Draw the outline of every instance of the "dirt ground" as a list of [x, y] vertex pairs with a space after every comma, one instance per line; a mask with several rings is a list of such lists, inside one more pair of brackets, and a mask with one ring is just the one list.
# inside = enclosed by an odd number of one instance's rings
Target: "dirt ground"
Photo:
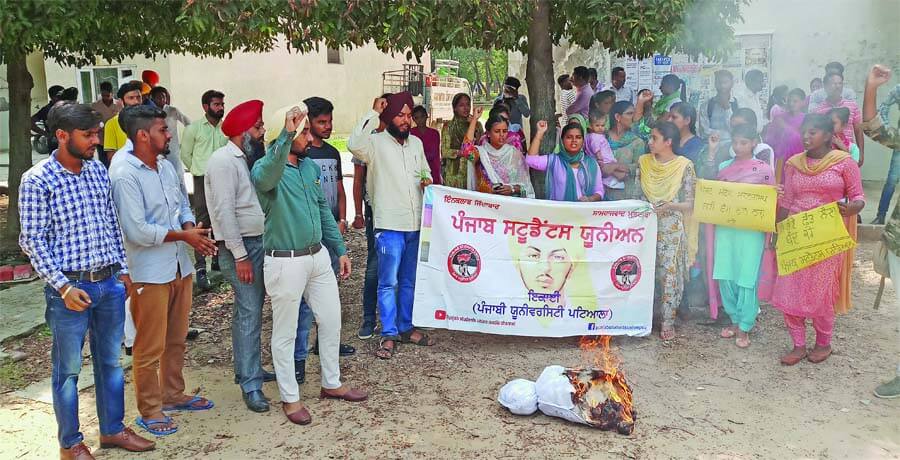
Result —
[[[538, 414], [526, 417], [512, 415], [495, 401], [499, 387], [517, 376], [534, 380], [547, 364], [578, 365], [583, 360], [575, 338], [549, 339], [498, 336], [440, 330], [432, 331], [439, 344], [430, 349], [404, 345], [392, 361], [380, 361], [371, 354], [376, 342], [357, 340], [364, 255], [364, 235], [352, 232], [349, 242], [356, 266], [352, 278], [342, 285], [344, 339], [358, 348], [357, 356], [342, 359], [343, 381], [369, 389], [371, 400], [360, 404], [318, 400], [318, 358], [311, 357], [302, 396], [313, 416], [313, 424], [301, 428], [287, 422], [276, 402], [269, 414], [250, 413], [244, 406], [237, 386], [232, 383], [230, 330], [231, 298], [227, 288], [195, 298], [193, 324], [208, 330], [189, 346], [186, 373], [189, 389], [199, 387], [217, 406], [207, 413], [178, 415], [179, 433], [159, 439], [157, 451], [139, 456], [116, 450], [97, 450], [99, 458], [434, 458], [900, 458], [900, 400], [877, 400], [871, 389], [893, 375], [900, 353], [898, 327], [900, 320], [889, 282], [881, 309], [872, 309], [879, 278], [872, 270], [872, 243], [862, 244], [857, 255], [853, 312], [838, 319], [834, 341], [835, 355], [820, 365], [803, 362], [787, 369], [777, 359], [791, 346], [779, 313], [764, 305], [750, 349], [740, 350], [729, 340], [718, 339], [719, 328], [703, 319], [679, 323], [677, 339], [666, 344], [654, 337], [614, 339], [633, 390], [638, 420], [631, 436], [602, 432]], [[9, 393], [0, 396], [0, 459], [51, 458], [58, 454], [52, 406], [20, 399]], [[30, 337], [33, 356], [20, 365], [32, 368], [26, 375], [29, 381], [49, 374], [47, 338]], [[81, 422], [88, 446], [99, 447], [93, 390], [81, 392]], [[137, 415], [129, 374], [126, 386], [126, 422], [131, 424]], [[279, 400], [275, 382], [266, 384], [264, 392], [275, 401]], [[264, 360], [269, 364], [268, 329], [264, 333]]]

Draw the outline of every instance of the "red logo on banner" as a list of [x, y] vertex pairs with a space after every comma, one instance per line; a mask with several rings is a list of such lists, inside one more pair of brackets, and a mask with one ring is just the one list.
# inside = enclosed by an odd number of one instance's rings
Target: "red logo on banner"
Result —
[[640, 281], [642, 269], [639, 260], [636, 256], [628, 255], [620, 258], [613, 263], [610, 272], [611, 278], [614, 285], [619, 291], [629, 291]]
[[446, 320], [447, 315], [445, 310], [436, 310], [434, 315], [436, 320]]
[[481, 268], [481, 258], [477, 251], [471, 245], [462, 244], [450, 251], [447, 264], [448, 271], [455, 280], [461, 283], [468, 283], [475, 280], [479, 275]]

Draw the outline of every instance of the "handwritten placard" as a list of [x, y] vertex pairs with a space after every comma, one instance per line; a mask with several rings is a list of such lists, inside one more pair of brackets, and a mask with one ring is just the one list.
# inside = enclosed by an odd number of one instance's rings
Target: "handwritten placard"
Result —
[[768, 232], [773, 232], [775, 228], [776, 202], [776, 190], [773, 186], [727, 182], [701, 179], [697, 183], [693, 212], [694, 217], [700, 222], [746, 229]]
[[776, 253], [779, 275], [787, 275], [846, 251], [855, 247], [856, 243], [849, 235], [836, 203], [831, 203], [826, 205], [790, 216], [777, 225], [778, 237], [776, 245]]

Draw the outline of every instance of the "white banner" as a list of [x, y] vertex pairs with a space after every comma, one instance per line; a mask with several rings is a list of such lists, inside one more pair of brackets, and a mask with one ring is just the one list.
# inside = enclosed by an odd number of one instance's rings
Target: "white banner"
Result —
[[558, 337], [582, 335], [648, 335], [651, 330], [657, 231], [657, 220], [648, 203], [634, 200], [591, 203], [571, 203], [506, 197], [430, 185], [425, 192], [416, 283], [413, 323], [418, 326], [511, 335]]

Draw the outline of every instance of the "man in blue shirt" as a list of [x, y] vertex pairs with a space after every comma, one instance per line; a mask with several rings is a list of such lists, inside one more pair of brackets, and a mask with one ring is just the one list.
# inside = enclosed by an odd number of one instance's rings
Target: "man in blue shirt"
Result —
[[51, 387], [54, 410], [57, 419], [61, 458], [93, 459], [84, 443], [78, 419], [78, 380], [82, 359], [81, 351], [88, 329], [94, 370], [101, 445], [135, 451], [153, 450], [155, 443], [139, 436], [124, 425], [124, 378], [119, 358], [124, 319], [124, 303], [131, 283], [115, 209], [111, 200], [109, 179], [103, 164], [93, 160], [99, 144], [100, 114], [86, 105], [67, 103], [49, 110], [47, 130], [59, 140], [59, 148], [24, 174], [21, 182], [19, 205], [21, 220], [20, 246], [29, 257], [37, 273], [48, 285], [45, 289], [47, 308], [46, 316], [53, 343], [51, 355], [52, 368]]
[[158, 437], [177, 432], [177, 424], [162, 412], [207, 410], [213, 407], [213, 403], [205, 398], [184, 394], [185, 385], [182, 373], [189, 314], [192, 300], [192, 281], [193, 267], [187, 251], [189, 245], [202, 254], [210, 256], [216, 253], [216, 243], [208, 237], [209, 230], [195, 225], [185, 187], [174, 167], [167, 161], [160, 161], [167, 152], [171, 136], [165, 123], [166, 113], [157, 107], [140, 105], [124, 109], [120, 115], [122, 125], [133, 147], [133, 151], [114, 156], [110, 170], [114, 200], [118, 212], [133, 282], [131, 306], [132, 315], [137, 333], [133, 348], [133, 366], [135, 394], [140, 415], [137, 424]]

